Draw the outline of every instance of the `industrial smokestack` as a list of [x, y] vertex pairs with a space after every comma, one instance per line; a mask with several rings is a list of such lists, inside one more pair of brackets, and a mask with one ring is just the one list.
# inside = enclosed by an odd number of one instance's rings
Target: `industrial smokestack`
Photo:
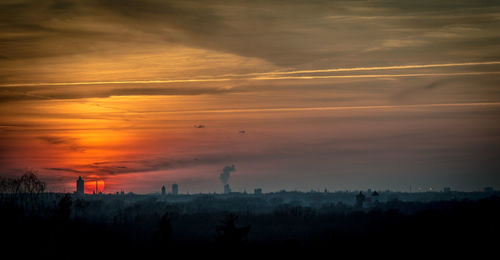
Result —
[[226, 166], [223, 168], [223, 172], [220, 175], [220, 179], [224, 185], [228, 184], [228, 182], [230, 175], [231, 172], [236, 170], [234, 165], [230, 165], [232, 166]]
[[225, 184], [224, 187], [224, 194], [227, 194], [231, 193], [231, 189], [229, 185], [230, 184]]
[[228, 182], [230, 175], [231, 172], [236, 170], [234, 165], [230, 165], [232, 166], [226, 166], [224, 167], [222, 172], [220, 175], [220, 179], [224, 186], [224, 192], [225, 194], [229, 194], [231, 191], [230, 187], [228, 183]]

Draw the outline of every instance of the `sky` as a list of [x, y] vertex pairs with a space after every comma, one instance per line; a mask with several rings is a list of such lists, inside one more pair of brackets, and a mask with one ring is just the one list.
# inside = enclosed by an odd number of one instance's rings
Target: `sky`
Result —
[[179, 193], [222, 192], [224, 188], [219, 177], [225, 167], [235, 166], [228, 181], [234, 191], [249, 191], [260, 187], [265, 192], [285, 190], [382, 190], [417, 191], [438, 190], [448, 187], [456, 190], [473, 191], [488, 187], [500, 188], [500, 17], [500, 2], [455, 0], [341, 1], [256, 0], [251, 1], [171, 0], [115, 0], [47, 1], [2, 0], [0, 7], [0, 177], [13, 178], [30, 169], [36, 170], [50, 191], [73, 192], [78, 175], [88, 182], [87, 193], [99, 179], [99, 190], [107, 194], [119, 191], [142, 193], [159, 192], [162, 185], [179, 184]]

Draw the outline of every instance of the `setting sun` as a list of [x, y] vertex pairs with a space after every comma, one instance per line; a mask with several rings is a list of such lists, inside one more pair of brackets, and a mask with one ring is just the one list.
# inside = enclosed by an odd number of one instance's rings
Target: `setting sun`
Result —
[[100, 192], [104, 193], [105, 189], [104, 180], [98, 178], [100, 177], [96, 176], [92, 176], [92, 175], [85, 179], [84, 177], [85, 194], [86, 193], [87, 194], [102, 193]]

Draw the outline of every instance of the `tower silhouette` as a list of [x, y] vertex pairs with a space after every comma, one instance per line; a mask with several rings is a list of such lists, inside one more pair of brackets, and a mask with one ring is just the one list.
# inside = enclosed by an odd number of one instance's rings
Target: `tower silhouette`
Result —
[[76, 194], [81, 195], [85, 194], [84, 193], [84, 181], [80, 175], [78, 179], [76, 182]]
[[178, 184], [174, 183], [173, 185], [172, 183], [172, 193], [173, 195], [177, 195], [178, 193]]

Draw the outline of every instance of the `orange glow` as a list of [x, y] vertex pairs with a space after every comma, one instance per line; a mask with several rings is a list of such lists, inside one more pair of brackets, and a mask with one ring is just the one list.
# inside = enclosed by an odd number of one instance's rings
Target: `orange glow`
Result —
[[91, 194], [95, 192], [97, 188], [97, 193], [102, 192], [104, 192], [105, 185], [104, 184], [104, 180], [93, 177], [93, 175], [92, 175], [87, 178], [83, 179], [85, 180], [84, 189], [85, 187], [85, 193]]

